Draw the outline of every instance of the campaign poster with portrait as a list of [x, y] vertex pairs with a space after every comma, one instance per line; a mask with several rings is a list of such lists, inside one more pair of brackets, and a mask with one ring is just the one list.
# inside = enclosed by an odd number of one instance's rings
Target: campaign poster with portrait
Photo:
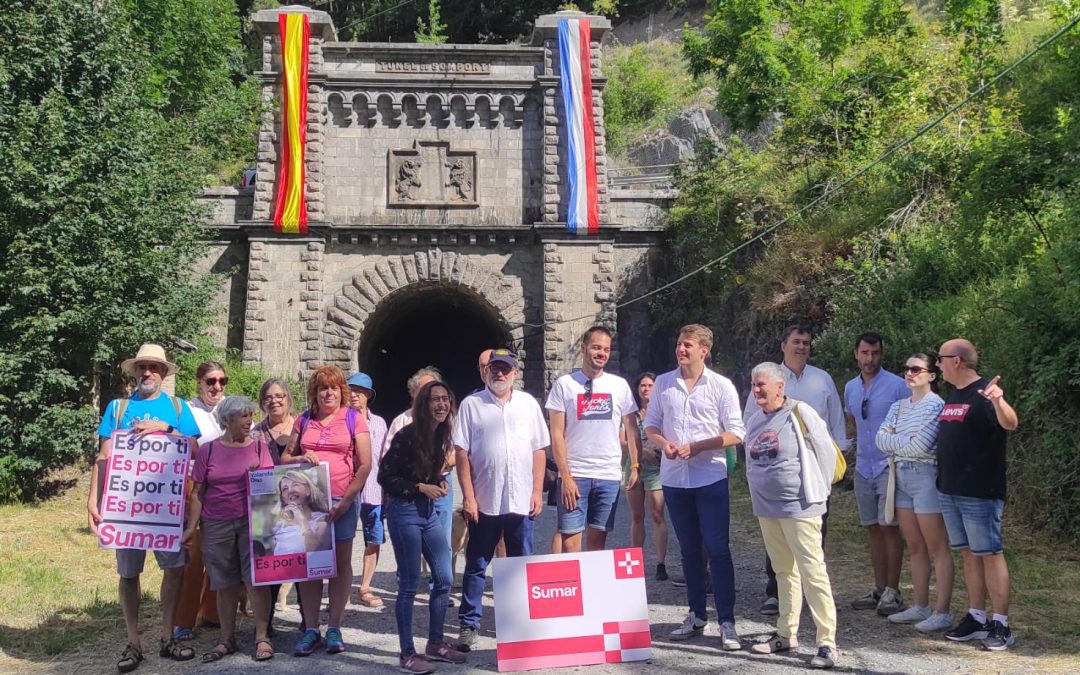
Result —
[[253, 585], [265, 585], [329, 578], [336, 576], [334, 529], [328, 517], [331, 508], [329, 466], [325, 461], [319, 465], [303, 464], [281, 465], [249, 472], [249, 496], [250, 552]]
[[117, 430], [111, 436], [111, 451], [105, 463], [104, 481], [99, 506], [102, 520], [98, 527], [100, 548], [122, 548], [176, 552], [180, 551], [185, 507], [185, 482], [192, 454], [191, 438], [182, 435], [159, 433], [138, 434], [129, 430]]
[[640, 547], [590, 552], [495, 559], [493, 572], [498, 671], [504, 672], [648, 660], [652, 653], [643, 556]]

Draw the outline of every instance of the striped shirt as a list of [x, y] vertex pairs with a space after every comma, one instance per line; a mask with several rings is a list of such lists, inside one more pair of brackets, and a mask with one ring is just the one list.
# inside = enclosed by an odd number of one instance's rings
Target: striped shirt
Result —
[[909, 398], [902, 399], [893, 403], [876, 435], [876, 445], [886, 454], [898, 459], [936, 464], [936, 440], [938, 432], [938, 417], [944, 405], [943, 399], [931, 391], [915, 404]]

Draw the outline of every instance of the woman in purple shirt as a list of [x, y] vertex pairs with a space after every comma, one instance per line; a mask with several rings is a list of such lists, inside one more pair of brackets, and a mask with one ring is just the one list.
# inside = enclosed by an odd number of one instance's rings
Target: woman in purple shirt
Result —
[[252, 439], [251, 432], [254, 404], [245, 397], [229, 396], [216, 407], [215, 414], [225, 432], [221, 437], [200, 447], [196, 453], [193, 479], [195, 486], [191, 494], [183, 543], [187, 546], [201, 520], [201, 548], [212, 591], [216, 590], [221, 629], [220, 638], [212, 650], [203, 655], [203, 663], [215, 662], [237, 651], [235, 627], [241, 589], [245, 589], [255, 617], [256, 629], [255, 660], [266, 660], [273, 657], [274, 649], [268, 638], [268, 615], [269, 595], [266, 588], [252, 586], [247, 502], [248, 470], [274, 466], [269, 449], [263, 441]]

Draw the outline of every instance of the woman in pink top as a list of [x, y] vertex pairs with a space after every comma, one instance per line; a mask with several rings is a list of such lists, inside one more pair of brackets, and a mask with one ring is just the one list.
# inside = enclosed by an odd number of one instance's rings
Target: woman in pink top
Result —
[[216, 407], [215, 414], [225, 432], [221, 437], [199, 447], [196, 453], [193, 479], [195, 484], [191, 494], [183, 543], [189, 546], [201, 521], [201, 550], [212, 590], [217, 591], [217, 603], [221, 624], [221, 636], [214, 648], [203, 656], [203, 663], [215, 662], [237, 651], [235, 627], [241, 589], [245, 587], [255, 617], [256, 629], [256, 661], [273, 658], [274, 650], [268, 638], [268, 615], [269, 597], [267, 589], [252, 586], [247, 495], [249, 470], [274, 465], [266, 443], [250, 437], [254, 404], [245, 397], [229, 396]]
[[[345, 651], [340, 628], [352, 581], [352, 544], [356, 532], [359, 514], [356, 497], [363, 487], [372, 467], [370, 436], [365, 418], [347, 405], [350, 394], [344, 374], [339, 367], [326, 365], [316, 369], [308, 384], [307, 394], [309, 409], [297, 421], [287, 449], [282, 456], [282, 464], [328, 462], [332, 502], [329, 519], [333, 524], [336, 547], [337, 576], [329, 580], [329, 614], [325, 645], [328, 653], [339, 653]], [[305, 629], [293, 652], [297, 656], [308, 656], [323, 645], [318, 618], [321, 596], [321, 580], [299, 583], [302, 611]]]

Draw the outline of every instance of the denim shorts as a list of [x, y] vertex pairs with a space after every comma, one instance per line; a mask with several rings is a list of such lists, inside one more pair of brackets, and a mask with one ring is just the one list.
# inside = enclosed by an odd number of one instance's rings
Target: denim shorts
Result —
[[896, 525], [887, 521], [885, 512], [888, 481], [888, 471], [884, 470], [874, 478], [867, 478], [857, 471], [854, 475], [854, 487], [861, 526], [882, 525], [880, 526]]
[[[117, 572], [120, 577], [130, 579], [139, 577], [143, 570], [147, 551], [140, 549], [116, 549]], [[181, 548], [179, 552], [157, 551], [153, 552], [159, 568], [163, 570], [184, 567], [190, 558], [186, 548]]]
[[[351, 503], [350, 508], [343, 513], [333, 522], [334, 532], [334, 538], [335, 542], [350, 541], [354, 539], [358, 527], [359, 511], [357, 502], [354, 498]], [[338, 504], [341, 500], [333, 497], [332, 502], [332, 506]]]
[[561, 534], [575, 534], [584, 531], [587, 523], [590, 528], [609, 532], [614, 529], [615, 516], [621, 484], [619, 480], [611, 480], [584, 478], [574, 478], [580, 493], [575, 510], [567, 510], [562, 502], [561, 495], [561, 478], [558, 487], [560, 495], [558, 499], [558, 529]]
[[1003, 552], [1001, 525], [1004, 504], [1004, 500], [975, 498], [940, 493], [941, 510], [948, 532], [950, 547], [955, 550], [969, 548], [973, 555], [982, 556], [993, 555]]
[[917, 514], [937, 514], [941, 513], [939, 493], [936, 486], [937, 466], [931, 463], [901, 460], [896, 462], [896, 481], [895, 508], [911, 509]]
[[380, 545], [385, 543], [385, 530], [382, 515], [382, 505], [365, 504], [361, 504], [360, 511], [360, 518], [362, 525], [364, 540], [366, 545]]

